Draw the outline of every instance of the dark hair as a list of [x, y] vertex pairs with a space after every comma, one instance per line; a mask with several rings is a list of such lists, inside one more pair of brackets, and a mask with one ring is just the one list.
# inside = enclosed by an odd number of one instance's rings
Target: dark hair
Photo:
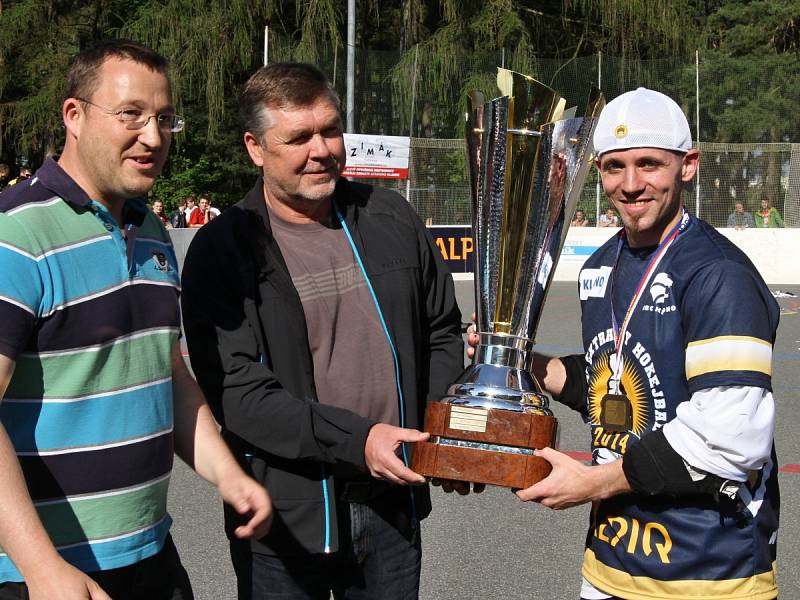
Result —
[[275, 63], [261, 68], [253, 74], [247, 82], [240, 98], [240, 109], [246, 131], [250, 132], [260, 139], [271, 124], [267, 109], [291, 106], [304, 107], [312, 104], [321, 97], [326, 97], [339, 109], [339, 96], [322, 71], [313, 65], [301, 63]]
[[98, 69], [107, 60], [113, 58], [132, 61], [143, 65], [155, 72], [168, 76], [167, 70], [168, 66], [167, 60], [150, 48], [132, 40], [120, 39], [114, 39], [101, 42], [89, 48], [83, 50], [73, 59], [68, 72], [65, 93], [65, 98], [89, 98], [97, 88], [99, 76]]

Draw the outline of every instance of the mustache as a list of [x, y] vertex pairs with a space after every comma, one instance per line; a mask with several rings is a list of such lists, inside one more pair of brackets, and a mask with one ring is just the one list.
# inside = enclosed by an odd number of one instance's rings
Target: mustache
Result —
[[321, 169], [303, 169], [302, 174], [316, 174], [325, 172], [330, 170], [334, 168], [338, 171], [340, 171], [343, 164], [343, 161], [338, 160], [335, 156], [331, 155], [323, 161], [319, 161], [319, 162], [323, 168]]

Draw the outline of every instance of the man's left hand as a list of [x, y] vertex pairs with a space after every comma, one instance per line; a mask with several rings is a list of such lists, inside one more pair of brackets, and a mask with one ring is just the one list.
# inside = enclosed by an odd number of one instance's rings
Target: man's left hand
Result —
[[247, 517], [248, 521], [234, 530], [236, 537], [242, 539], [258, 539], [264, 536], [269, 531], [273, 514], [271, 499], [266, 489], [245, 473], [241, 471], [231, 475], [220, 481], [218, 489], [224, 501], [233, 507], [239, 514]]
[[603, 465], [589, 466], [571, 458], [565, 454], [550, 448], [536, 449], [536, 455], [548, 461], [552, 466], [552, 471], [549, 476], [530, 487], [515, 493], [521, 500], [538, 502], [547, 507], [558, 510], [580, 505], [590, 501], [604, 499], [631, 490], [622, 470], [622, 459]]

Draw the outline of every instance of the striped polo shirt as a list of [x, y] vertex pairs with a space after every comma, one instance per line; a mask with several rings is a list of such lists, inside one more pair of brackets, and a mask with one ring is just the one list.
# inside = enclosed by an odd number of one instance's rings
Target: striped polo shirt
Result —
[[[166, 510], [167, 490], [173, 457], [173, 420], [170, 352], [179, 335], [179, 280], [176, 257], [165, 228], [140, 199], [126, 202], [122, 230], [105, 207], [94, 201], [51, 159], [31, 179], [0, 194], [0, 353], [16, 361], [16, 367], [0, 408], [0, 418], [12, 441], [39, 516], [62, 557], [85, 572], [111, 569], [132, 564], [160, 552], [171, 522]], [[23, 580], [8, 556], [0, 548], [0, 582]]]

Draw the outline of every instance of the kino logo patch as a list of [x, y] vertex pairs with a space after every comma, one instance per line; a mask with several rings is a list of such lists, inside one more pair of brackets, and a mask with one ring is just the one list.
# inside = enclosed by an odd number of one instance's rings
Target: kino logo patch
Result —
[[603, 298], [613, 269], [609, 266], [604, 266], [597, 269], [583, 269], [580, 274], [579, 279], [580, 300], [585, 300], [590, 297]]

